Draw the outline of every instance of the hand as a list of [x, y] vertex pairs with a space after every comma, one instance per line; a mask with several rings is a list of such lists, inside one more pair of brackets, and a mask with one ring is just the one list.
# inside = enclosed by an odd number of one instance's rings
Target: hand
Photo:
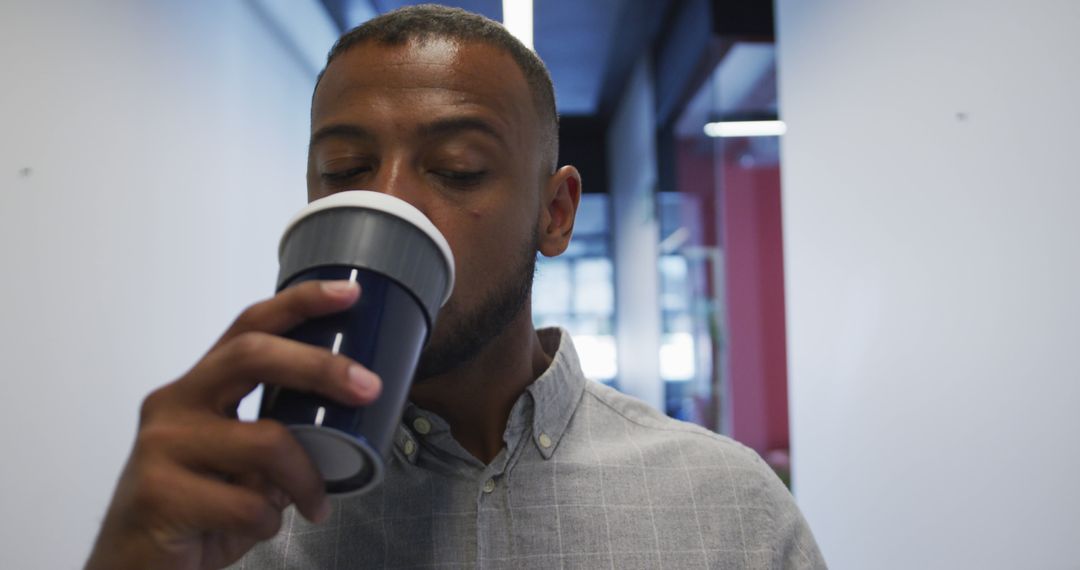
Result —
[[261, 382], [320, 394], [350, 406], [372, 403], [382, 387], [377, 376], [350, 359], [324, 349], [275, 336], [310, 318], [338, 312], [351, 306], [360, 297], [357, 283], [312, 281], [297, 285], [245, 310], [208, 353], [183, 377], [152, 392], [143, 402], [137, 439], [118, 483], [87, 568], [141, 568], [186, 569], [219, 568], [235, 561], [258, 542], [273, 537], [281, 526], [281, 511], [292, 502], [302, 515], [314, 522], [323, 522], [331, 512], [320, 475], [303, 448], [283, 425], [270, 419], [244, 423], [235, 419], [238, 402]]

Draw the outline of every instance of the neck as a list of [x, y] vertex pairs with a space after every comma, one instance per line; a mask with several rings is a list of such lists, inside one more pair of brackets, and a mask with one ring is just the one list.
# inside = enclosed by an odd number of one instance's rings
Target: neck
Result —
[[411, 388], [410, 397], [418, 406], [436, 413], [448, 422], [453, 436], [467, 451], [485, 464], [490, 463], [504, 446], [503, 436], [512, 407], [527, 387], [547, 369], [552, 359], [544, 352], [532, 323], [531, 313], [526, 306], [502, 334], [492, 340], [471, 360], [444, 374], [429, 378]]

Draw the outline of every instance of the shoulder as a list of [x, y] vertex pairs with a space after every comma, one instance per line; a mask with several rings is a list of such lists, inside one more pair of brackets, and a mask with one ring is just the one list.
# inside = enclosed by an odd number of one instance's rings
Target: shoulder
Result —
[[579, 410], [588, 430], [590, 439], [598, 443], [607, 464], [628, 465], [667, 472], [670, 480], [683, 479], [693, 488], [685, 490], [714, 504], [737, 504], [768, 508], [787, 508], [791, 502], [790, 494], [772, 470], [754, 450], [730, 438], [694, 424], [673, 419], [637, 399], [601, 384], [590, 382], [586, 387]]
[[589, 382], [586, 386], [581, 405], [593, 419], [591, 427], [594, 431], [613, 436], [617, 439], [626, 439], [648, 456], [654, 453], [662, 455], [678, 454], [678, 462], [696, 466], [719, 466], [739, 470], [759, 470], [763, 467], [771, 472], [755, 451], [725, 436], [713, 432], [698, 425], [673, 419], [641, 401], [602, 384]]
[[589, 382], [573, 422], [580, 423], [575, 429], [585, 429], [595, 452], [603, 455], [603, 463], [642, 473], [650, 494], [649, 503], [674, 507], [685, 503], [692, 508], [706, 543], [713, 539], [724, 545], [738, 544], [741, 550], [763, 557], [765, 566], [791, 568], [822, 568], [824, 564], [812, 535], [790, 492], [775, 473], [754, 450], [729, 438], [696, 425], [670, 418], [641, 401], [600, 384]]

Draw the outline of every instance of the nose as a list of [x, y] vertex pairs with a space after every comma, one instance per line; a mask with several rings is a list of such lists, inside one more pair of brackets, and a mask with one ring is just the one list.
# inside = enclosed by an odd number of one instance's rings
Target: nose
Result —
[[432, 193], [425, 191], [422, 174], [416, 171], [404, 157], [385, 157], [377, 171], [373, 181], [374, 187], [369, 189], [398, 198], [412, 205], [430, 217], [427, 206], [427, 199]]
[[402, 200], [414, 206], [425, 216], [431, 218], [430, 202], [432, 194], [424, 185], [423, 175], [404, 157], [384, 157], [371, 181], [374, 187], [367, 189], [390, 195], [397, 199]]

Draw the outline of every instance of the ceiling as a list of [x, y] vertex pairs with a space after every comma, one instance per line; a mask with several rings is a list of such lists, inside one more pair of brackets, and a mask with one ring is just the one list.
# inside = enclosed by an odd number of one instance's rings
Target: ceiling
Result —
[[[534, 10], [534, 46], [537, 53], [546, 64], [554, 82], [559, 113], [564, 116], [601, 117], [609, 116], [635, 62], [650, 45], [668, 11], [670, 0], [536, 0]], [[416, 0], [321, 0], [342, 31], [349, 29], [375, 13], [381, 14], [403, 6], [423, 3]], [[498, 21], [502, 20], [501, 0], [449, 0], [439, 3], [466, 9]]]
[[703, 136], [702, 126], [708, 122], [726, 120], [774, 119], [778, 117], [775, 64], [775, 44], [760, 42], [756, 43], [736, 43], [726, 54], [681, 111], [674, 125], [674, 133], [680, 137]]

